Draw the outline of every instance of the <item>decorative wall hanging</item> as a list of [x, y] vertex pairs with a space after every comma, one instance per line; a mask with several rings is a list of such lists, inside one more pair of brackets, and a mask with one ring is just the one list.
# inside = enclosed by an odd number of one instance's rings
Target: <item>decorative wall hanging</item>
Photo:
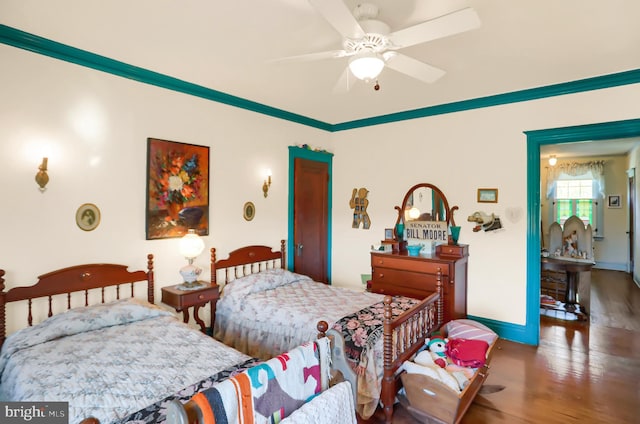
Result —
[[246, 221], [250, 221], [254, 218], [255, 214], [255, 207], [253, 203], [251, 202], [246, 202], [244, 205], [243, 210], [243, 214], [244, 218]]
[[101, 216], [100, 211], [96, 205], [89, 203], [85, 203], [78, 208], [76, 212], [76, 222], [79, 228], [85, 231], [91, 231], [95, 229], [99, 225]]
[[209, 147], [152, 138], [148, 138], [147, 153], [147, 188], [146, 211], [146, 240], [180, 237], [186, 235], [189, 229], [194, 229], [198, 235], [208, 235], [209, 221]]
[[371, 224], [367, 211], [368, 202], [367, 195], [369, 191], [365, 188], [359, 188], [361, 189], [354, 188], [352, 192], [352, 196], [349, 204], [352, 209], [354, 209], [353, 215], [353, 219], [352, 228], [359, 228], [362, 223], [363, 229], [369, 229]]
[[609, 195], [608, 198], [608, 208], [620, 208], [622, 207], [621, 202], [621, 196], [619, 195]]
[[477, 191], [477, 202], [484, 203], [498, 203], [498, 188], [479, 188]]
[[467, 221], [476, 223], [477, 225], [473, 228], [473, 232], [477, 232], [481, 230], [486, 231], [491, 231], [496, 230], [502, 228], [500, 218], [493, 213], [489, 214], [485, 213], [481, 211], [477, 211], [468, 217]]

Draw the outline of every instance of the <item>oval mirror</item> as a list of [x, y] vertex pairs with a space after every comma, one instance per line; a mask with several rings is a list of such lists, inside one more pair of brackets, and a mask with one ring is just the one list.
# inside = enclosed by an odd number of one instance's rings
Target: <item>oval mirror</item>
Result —
[[443, 221], [454, 226], [453, 211], [457, 209], [457, 206], [450, 208], [446, 197], [439, 188], [429, 183], [420, 183], [410, 188], [404, 198], [401, 207], [396, 207], [399, 213], [397, 223], [415, 221]]

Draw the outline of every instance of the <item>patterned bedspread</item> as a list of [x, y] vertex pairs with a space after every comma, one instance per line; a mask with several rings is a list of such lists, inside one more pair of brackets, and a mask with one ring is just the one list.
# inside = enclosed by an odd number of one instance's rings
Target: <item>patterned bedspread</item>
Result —
[[[225, 287], [221, 298], [217, 305], [217, 311], [215, 325], [215, 337], [227, 344], [253, 357], [268, 358], [289, 350], [307, 341], [315, 339], [317, 335], [316, 323], [320, 320], [325, 320], [331, 325], [345, 317], [383, 300], [383, 295], [340, 288], [314, 282], [308, 277], [280, 269], [272, 269], [240, 278]], [[367, 418], [373, 414], [378, 403], [381, 387], [381, 378], [383, 371], [383, 344], [381, 336], [367, 352], [366, 369], [358, 378], [358, 389], [357, 410], [363, 418]]]
[[250, 357], [224, 345], [182, 323], [168, 311], [135, 299], [125, 300], [71, 310], [54, 316], [37, 325], [20, 330], [9, 336], [3, 346], [0, 356], [0, 401], [69, 401], [70, 424], [89, 416], [97, 417], [102, 423], [109, 423], [126, 417], [198, 382], [228, 369], [232, 372], [234, 365], [245, 363]]

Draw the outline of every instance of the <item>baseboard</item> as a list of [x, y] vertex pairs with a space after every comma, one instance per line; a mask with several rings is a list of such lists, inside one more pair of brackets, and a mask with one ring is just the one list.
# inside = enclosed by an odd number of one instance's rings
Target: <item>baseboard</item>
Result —
[[621, 271], [628, 272], [628, 264], [626, 263], [608, 262], [597, 261], [593, 268], [607, 270]]
[[480, 322], [490, 328], [498, 334], [500, 338], [520, 343], [534, 345], [538, 345], [539, 341], [538, 335], [531, 329], [527, 329], [526, 326], [478, 317], [469, 315], [468, 319]]

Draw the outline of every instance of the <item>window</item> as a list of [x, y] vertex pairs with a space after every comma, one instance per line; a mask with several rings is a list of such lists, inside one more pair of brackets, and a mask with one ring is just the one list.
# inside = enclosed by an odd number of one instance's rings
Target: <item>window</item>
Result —
[[553, 214], [554, 212], [554, 220], [563, 226], [565, 222], [570, 216], [575, 215], [579, 217], [586, 225], [591, 225], [594, 236], [600, 237], [603, 235], [598, 232], [597, 220], [599, 205], [599, 201], [595, 198], [594, 179], [568, 179], [566, 180], [557, 180], [556, 183]]

